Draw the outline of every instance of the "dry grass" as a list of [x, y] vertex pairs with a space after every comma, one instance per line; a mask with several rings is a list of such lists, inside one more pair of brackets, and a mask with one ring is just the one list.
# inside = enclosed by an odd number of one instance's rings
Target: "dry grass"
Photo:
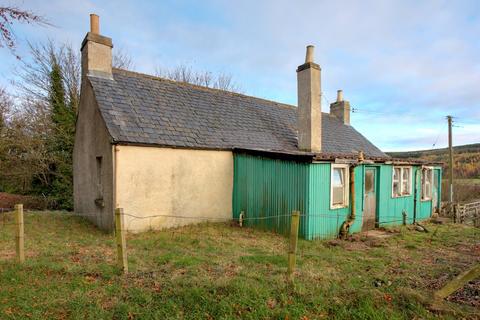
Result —
[[[128, 236], [129, 275], [120, 275], [115, 265], [115, 249], [114, 238], [97, 230], [85, 221], [59, 213], [38, 213], [26, 215], [26, 252], [34, 252], [23, 266], [18, 266], [9, 254], [0, 258], [0, 318], [13, 319], [23, 318], [158, 319], [269, 319], [360, 319], [465, 318], [480, 317], [473, 305], [445, 302], [450, 312], [438, 314], [430, 309], [430, 297], [433, 291], [471, 265], [480, 262], [479, 230], [458, 225], [428, 225], [431, 233], [420, 233], [408, 228], [390, 229], [387, 237], [357, 235], [346, 241], [299, 241], [298, 265], [293, 288], [285, 281], [287, 240], [281, 236], [256, 230], [240, 228], [224, 224], [205, 224], [158, 232], [150, 232]], [[1, 226], [0, 248], [11, 253], [13, 248], [13, 225]]]

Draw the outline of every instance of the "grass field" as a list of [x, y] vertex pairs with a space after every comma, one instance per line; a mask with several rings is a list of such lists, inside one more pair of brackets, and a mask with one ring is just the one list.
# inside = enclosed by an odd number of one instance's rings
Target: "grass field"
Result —
[[129, 235], [127, 242], [130, 274], [121, 276], [115, 266], [116, 256], [114, 238], [99, 231], [83, 220], [60, 213], [27, 213], [25, 219], [26, 250], [27, 262], [20, 266], [14, 262], [14, 228], [11, 216], [0, 222], [0, 319], [44, 318], [103, 319], [363, 319], [426, 319], [439, 317], [451, 319], [480, 317], [479, 310], [470, 305], [445, 302], [449, 311], [439, 314], [429, 310], [430, 297], [433, 291], [462, 271], [480, 261], [480, 230], [458, 225], [427, 225], [431, 233], [422, 233], [406, 228], [391, 231], [388, 238], [354, 237], [348, 241], [300, 241], [295, 286], [290, 286], [285, 282], [286, 262], [286, 238], [274, 234], [222, 224], [205, 224], [166, 231]]

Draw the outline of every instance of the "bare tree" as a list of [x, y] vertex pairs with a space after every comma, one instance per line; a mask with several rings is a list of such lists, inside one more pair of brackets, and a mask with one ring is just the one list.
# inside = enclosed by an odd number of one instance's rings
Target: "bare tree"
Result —
[[16, 46], [16, 42], [15, 35], [13, 29], [13, 25], [15, 22], [22, 23], [44, 25], [49, 25], [48, 21], [43, 17], [32, 12], [27, 10], [23, 10], [17, 7], [0, 7], [0, 47], [7, 47], [19, 60], [20, 58], [15, 52]]
[[7, 188], [12, 191], [23, 192], [30, 190], [32, 186], [31, 183], [35, 178], [42, 183], [46, 182], [48, 169], [50, 163], [49, 156], [45, 141], [48, 139], [50, 124], [49, 118], [46, 110], [39, 107], [27, 107], [20, 109], [23, 111], [16, 110], [13, 99], [4, 89], [0, 89], [0, 166], [2, 169], [0, 172], [0, 188]]
[[216, 75], [208, 71], [195, 71], [190, 65], [181, 64], [171, 69], [165, 69], [157, 67], [155, 71], [155, 75], [164, 78], [180, 82], [183, 82], [192, 84], [226, 91], [241, 92], [240, 87], [233, 81], [233, 77], [229, 74], [221, 73]]
[[[36, 44], [28, 43], [31, 55], [31, 62], [21, 61], [21, 65], [16, 72], [19, 81], [14, 82], [22, 94], [22, 99], [26, 101], [27, 106], [30, 102], [35, 101], [36, 107], [41, 103], [48, 105], [50, 82], [50, 73], [54, 62], [58, 64], [61, 68], [66, 96], [66, 103], [76, 110], [78, 106], [80, 94], [81, 70], [81, 56], [79, 52], [73, 48], [71, 44], [58, 44], [51, 40], [42, 44]], [[132, 57], [125, 50], [118, 50], [113, 53], [112, 62], [113, 66], [118, 68], [129, 69], [133, 67]]]
[[115, 49], [114, 47], [112, 58], [112, 66], [115, 68], [130, 70], [134, 68], [134, 64], [130, 54], [125, 50], [122, 48]]
[[8, 95], [5, 89], [4, 89], [0, 87], [0, 138], [1, 140], [3, 130], [6, 126], [7, 120], [13, 104], [11, 99]]
[[[73, 140], [74, 128], [59, 126], [54, 120], [54, 107], [52, 103], [52, 74], [54, 67], [60, 68], [59, 74], [63, 95], [62, 104], [71, 111], [77, 111], [80, 94], [81, 70], [81, 57], [79, 51], [74, 49], [70, 44], [57, 44], [51, 41], [41, 44], [29, 44], [31, 59], [20, 60], [20, 65], [16, 72], [17, 78], [15, 84], [17, 89], [16, 106], [8, 103], [8, 107], [2, 107], [2, 101], [13, 101], [1, 98], [7, 95], [0, 91], [0, 120], [8, 117], [7, 121], [2, 121], [5, 125], [1, 132], [0, 141], [0, 185], [11, 186], [10, 190], [17, 192], [27, 192], [34, 187], [38, 190], [50, 190], [54, 178], [64, 174], [64, 171], [57, 170], [59, 165], [71, 166], [69, 158], [71, 145], [67, 143]], [[120, 51], [120, 55], [114, 54], [114, 65], [127, 68], [132, 66], [132, 60], [126, 51]], [[59, 145], [62, 153], [52, 151], [52, 145]], [[71, 173], [65, 169], [67, 179], [71, 178]], [[59, 142], [54, 138], [60, 136], [66, 137]]]

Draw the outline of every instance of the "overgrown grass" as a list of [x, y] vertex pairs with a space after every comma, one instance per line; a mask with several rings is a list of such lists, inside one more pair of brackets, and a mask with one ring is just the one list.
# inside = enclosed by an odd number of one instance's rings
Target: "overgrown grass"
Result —
[[[376, 238], [357, 236], [348, 241], [299, 241], [298, 264], [294, 287], [285, 282], [287, 242], [284, 237], [256, 230], [239, 228], [223, 224], [205, 224], [158, 232], [129, 235], [127, 244], [130, 273], [124, 276], [115, 267], [116, 252], [113, 236], [103, 233], [81, 219], [60, 213], [28, 213], [25, 220], [27, 262], [21, 266], [14, 262], [14, 239], [13, 217], [7, 216], [5, 227], [0, 220], [0, 318], [11, 319], [31, 318], [126, 319], [132, 318], [153, 319], [323, 319], [394, 319], [433, 318], [439, 315], [429, 311], [429, 298], [433, 291], [466, 268], [480, 261], [478, 230], [458, 225], [427, 225], [431, 233], [420, 233], [406, 228], [397, 230], [389, 238]], [[452, 312], [439, 314], [443, 318], [478, 317], [472, 307], [447, 303]]]

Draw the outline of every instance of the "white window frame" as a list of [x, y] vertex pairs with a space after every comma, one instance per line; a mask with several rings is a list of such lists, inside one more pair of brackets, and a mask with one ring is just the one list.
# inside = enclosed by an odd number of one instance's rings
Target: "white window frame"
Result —
[[[421, 170], [421, 175], [422, 173], [421, 180], [421, 200], [424, 201], [428, 201], [432, 200], [433, 196], [434, 174], [434, 168], [432, 167], [422, 167]], [[430, 194], [425, 196], [425, 189], [426, 185], [424, 182], [424, 173], [428, 173], [426, 172], [430, 172]]]
[[[330, 188], [330, 209], [336, 209], [345, 208], [349, 207], [349, 175], [350, 177], [349, 170], [349, 165], [347, 164], [331, 164]], [[344, 169], [344, 197], [343, 204], [333, 204], [333, 183], [334, 169], [340, 169]]]
[[[392, 181], [391, 190], [392, 198], [396, 198], [407, 197], [412, 195], [412, 180], [413, 170], [411, 166], [393, 166], [392, 169]], [[395, 169], [400, 169], [399, 185], [400, 191], [400, 195], [398, 195], [394, 194], [394, 181]], [[404, 195], [404, 181], [403, 176], [404, 170], [408, 170], [410, 171], [409, 175], [408, 188], [408, 193]]]

